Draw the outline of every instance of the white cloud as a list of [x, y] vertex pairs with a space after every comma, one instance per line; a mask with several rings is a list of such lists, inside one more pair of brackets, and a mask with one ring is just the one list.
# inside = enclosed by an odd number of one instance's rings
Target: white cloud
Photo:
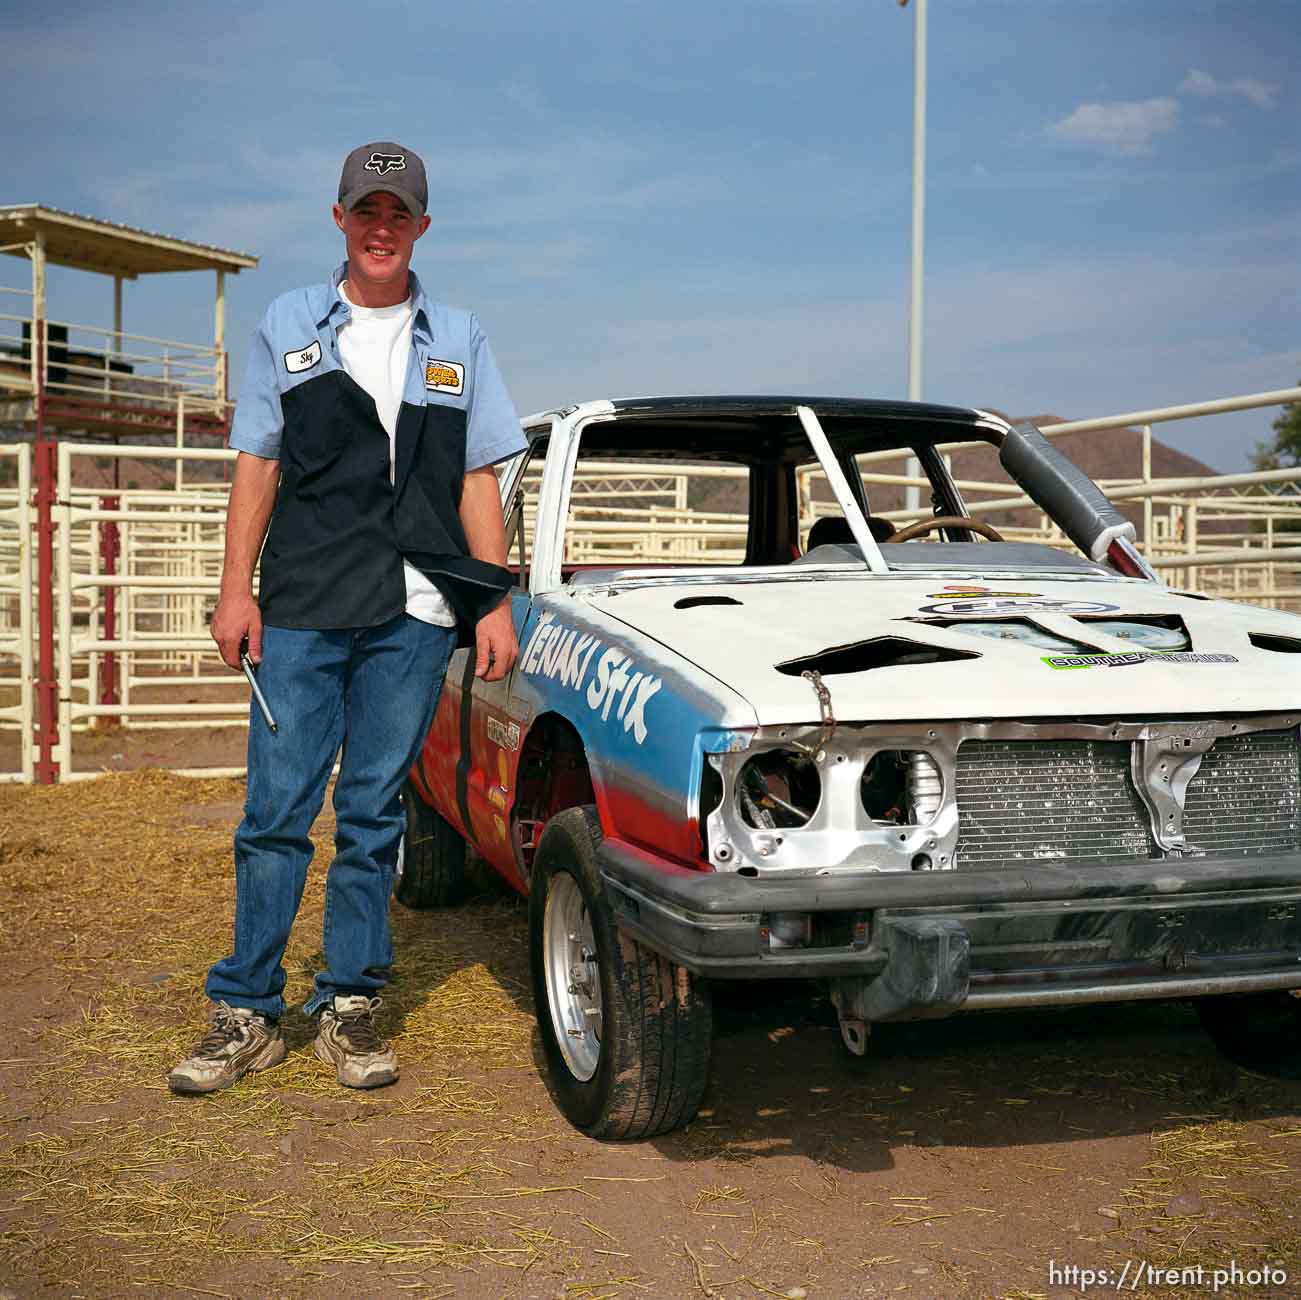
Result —
[[1150, 153], [1154, 138], [1175, 129], [1179, 115], [1179, 102], [1171, 98], [1155, 98], [1142, 101], [1082, 104], [1067, 117], [1047, 127], [1046, 134], [1075, 143], [1096, 145], [1110, 152], [1126, 155], [1144, 155]]
[[1275, 108], [1280, 87], [1275, 83], [1267, 83], [1251, 77], [1242, 77], [1231, 80], [1220, 80], [1202, 70], [1193, 68], [1187, 74], [1177, 89], [1180, 94], [1212, 98], [1228, 98], [1236, 96], [1246, 99], [1257, 107], [1268, 110]]

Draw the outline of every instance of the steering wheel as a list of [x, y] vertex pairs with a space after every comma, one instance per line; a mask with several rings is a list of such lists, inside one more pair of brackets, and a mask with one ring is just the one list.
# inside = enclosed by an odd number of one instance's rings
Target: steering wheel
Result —
[[990, 541], [999, 542], [1005, 541], [1002, 535], [989, 524], [967, 516], [947, 515], [938, 515], [909, 524], [896, 531], [888, 540], [892, 543], [908, 541], [937, 529], [946, 528], [964, 528], [974, 531]]

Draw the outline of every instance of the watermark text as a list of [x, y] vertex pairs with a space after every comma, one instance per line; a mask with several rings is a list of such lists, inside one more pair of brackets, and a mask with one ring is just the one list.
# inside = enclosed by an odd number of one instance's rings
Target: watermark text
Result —
[[1194, 1265], [1164, 1266], [1141, 1260], [1127, 1260], [1119, 1267], [1089, 1267], [1050, 1260], [1048, 1266], [1048, 1283], [1053, 1286], [1073, 1287], [1086, 1292], [1092, 1289], [1137, 1292], [1140, 1287], [1192, 1287], [1205, 1288], [1215, 1295], [1228, 1288], [1285, 1287], [1288, 1281], [1288, 1271], [1276, 1265], [1264, 1264], [1245, 1267], [1232, 1260], [1221, 1266]]

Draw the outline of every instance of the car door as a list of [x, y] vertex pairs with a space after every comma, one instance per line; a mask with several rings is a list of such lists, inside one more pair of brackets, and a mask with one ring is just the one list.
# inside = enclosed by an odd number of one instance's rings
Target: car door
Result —
[[[456, 755], [454, 769], [447, 773], [463, 834], [485, 859], [507, 875], [513, 874], [513, 857], [510, 844], [509, 814], [525, 720], [513, 705], [517, 665], [501, 680], [489, 681], [475, 677], [476, 650], [469, 647], [454, 652], [447, 673], [448, 716], [444, 718], [444, 740], [453, 742], [446, 749]], [[528, 452], [502, 475], [503, 511], [508, 539], [508, 560], [518, 579], [509, 596], [517, 641], [523, 646], [533, 606], [528, 587], [532, 524], [540, 468], [546, 456], [549, 425], [525, 429], [531, 442]], [[455, 736], [449, 735], [454, 720]]]

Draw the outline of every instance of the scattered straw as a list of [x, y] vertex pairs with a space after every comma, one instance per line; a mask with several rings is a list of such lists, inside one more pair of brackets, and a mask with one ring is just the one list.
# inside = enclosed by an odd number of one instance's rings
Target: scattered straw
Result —
[[[220, 1269], [240, 1260], [290, 1261], [305, 1278], [340, 1265], [416, 1264], [437, 1269], [568, 1267], [572, 1251], [544, 1225], [472, 1210], [472, 1205], [587, 1196], [577, 1186], [520, 1185], [517, 1143], [556, 1131], [562, 1122], [549, 1104], [520, 1106], [484, 1075], [528, 1060], [533, 1027], [526, 977], [523, 908], [498, 889], [449, 914], [394, 913], [396, 965], [379, 1021], [409, 1071], [433, 1064], [434, 1083], [405, 1095], [348, 1094], [309, 1050], [315, 1026], [293, 1009], [284, 1020], [291, 1055], [283, 1066], [206, 1099], [180, 1099], [166, 1092], [165, 1073], [202, 1033], [204, 974], [229, 945], [232, 895], [230, 840], [244, 791], [235, 781], [188, 780], [148, 770], [76, 786], [0, 789], [0, 942], [17, 968], [38, 972], [56, 999], [77, 990], [78, 1011], [52, 1021], [27, 1053], [0, 1063], [28, 1067], [22, 1078], [27, 1103], [13, 1120], [14, 1140], [0, 1151], [0, 1200], [43, 1231], [34, 1237], [4, 1223], [3, 1251], [53, 1284], [106, 1285], [129, 1259], [136, 1277], [165, 1290], [204, 1292], [192, 1284], [198, 1259]], [[323, 873], [317, 863], [286, 958], [290, 1008], [306, 997], [318, 962]], [[387, 1126], [382, 1139], [420, 1155], [370, 1163], [345, 1148], [369, 1124]], [[301, 1163], [302, 1125], [341, 1144], [340, 1159]], [[302, 1209], [318, 1194], [348, 1224], [337, 1228]], [[317, 826], [318, 859], [328, 857], [332, 825], [328, 813]], [[259, 1172], [286, 1189], [267, 1198]], [[420, 1236], [394, 1234], [393, 1224], [421, 1227]]]
[[[1124, 1192], [1123, 1226], [1129, 1234], [1142, 1233], [1144, 1258], [1163, 1267], [1219, 1266], [1230, 1257], [1241, 1267], [1296, 1259], [1301, 1242], [1292, 1211], [1298, 1170], [1288, 1153], [1270, 1145], [1270, 1134], [1262, 1141], [1246, 1134], [1240, 1124], [1197, 1116], [1195, 1120], [1157, 1132], [1152, 1139], [1152, 1156], [1141, 1174]], [[1180, 1193], [1196, 1193], [1193, 1210], [1172, 1214], [1170, 1207]]]
[[[897, 1250], [1003, 1216], [991, 1206], [941, 1204], [926, 1195], [889, 1196], [892, 1184], [829, 1158], [796, 1166], [783, 1158], [807, 1156], [779, 1096], [751, 1130], [724, 1106], [672, 1139], [607, 1158], [567, 1126], [540, 1084], [527, 967], [525, 908], [502, 889], [486, 886], [453, 912], [393, 912], [396, 965], [379, 1020], [403, 1060], [403, 1082], [372, 1094], [344, 1093], [310, 1049], [314, 1027], [299, 1009], [320, 961], [323, 867], [334, 828], [327, 808], [315, 832], [318, 854], [286, 957], [288, 1061], [208, 1099], [179, 1099], [166, 1092], [165, 1072], [202, 1031], [204, 972], [228, 950], [233, 896], [229, 840], [244, 796], [240, 783], [142, 771], [64, 787], [0, 787], [0, 960], [28, 1010], [0, 1066], [0, 1257], [16, 1281], [87, 1294], [118, 1294], [125, 1270], [146, 1293], [187, 1295], [415, 1293], [426, 1296], [526, 1293], [589, 1300], [694, 1293], [786, 1297], [769, 1279], [799, 1251], [840, 1252], [825, 1220], [875, 1204]], [[1136, 1252], [1115, 1235], [1143, 1230], [1142, 1255], [1158, 1264], [1297, 1259], [1293, 1201], [1298, 1153], [1296, 1115], [1245, 1123], [1208, 1102], [1207, 1113], [1179, 1115], [1153, 1136], [1148, 1164], [1123, 1192], [1090, 1190], [1123, 1207], [1109, 1246]], [[1061, 1058], [1058, 1043], [1045, 1088], [1024, 1077], [1005, 1105], [974, 1104], [1010, 1086], [996, 1057], [946, 1094], [927, 1122], [979, 1126], [986, 1107], [1002, 1129], [1013, 1107], [1036, 1103], [1021, 1119], [1042, 1117], [1045, 1097], [1109, 1100], [1121, 1088], [1188, 1108], [1186, 1079], [1143, 1063], [1122, 1071]], [[920, 1123], [915, 1088], [888, 1076], [877, 1085], [832, 1088], [826, 1113], [882, 1140], [881, 1122]], [[678, 1201], [679, 1244], [694, 1224], [727, 1239], [670, 1248], [641, 1220], [628, 1236], [626, 1206], [667, 1193]], [[883, 1289], [916, 1260], [879, 1253], [857, 1261]], [[1210, 1213], [1168, 1217], [1165, 1207], [1181, 1192], [1196, 1191]], [[965, 1273], [936, 1264], [947, 1294], [970, 1291]], [[617, 1173], [652, 1155], [666, 1172], [641, 1177]], [[1074, 1167], [1063, 1151], [1060, 1164], [1022, 1164], [1042, 1177]], [[989, 1175], [968, 1178], [966, 1197]]]

